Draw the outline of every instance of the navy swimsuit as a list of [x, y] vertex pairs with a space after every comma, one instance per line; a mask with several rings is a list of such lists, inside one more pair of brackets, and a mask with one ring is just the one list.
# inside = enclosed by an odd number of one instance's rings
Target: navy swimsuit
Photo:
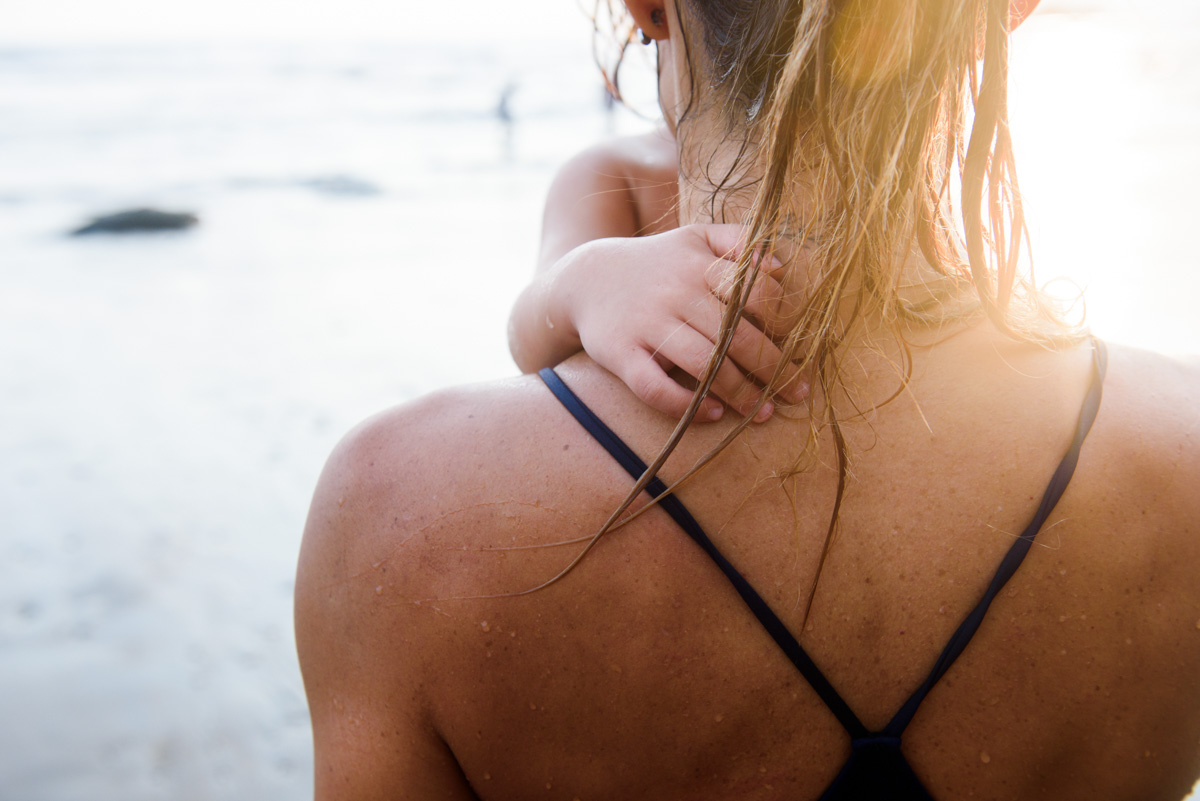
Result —
[[[1039, 531], [1062, 496], [1074, 472], [1082, 445], [1099, 410], [1107, 359], [1103, 343], [1096, 339], [1092, 380], [1081, 409], [1072, 443], [1050, 480], [1033, 519], [1006, 554], [980, 601], [959, 626], [923, 682], [883, 729], [869, 732], [765, 601], [720, 552], [676, 496], [666, 494], [666, 486], [656, 476], [645, 489], [653, 497], [660, 498], [659, 505], [714, 562], [747, 606], [851, 736], [852, 753], [841, 771], [821, 797], [821, 801], [934, 801], [903, 755], [900, 738], [925, 697], [968, 645], [995, 597], [1018, 569]], [[633, 478], [640, 478], [648, 466], [563, 383], [553, 369], [545, 368], [538, 374], [560, 402]]]

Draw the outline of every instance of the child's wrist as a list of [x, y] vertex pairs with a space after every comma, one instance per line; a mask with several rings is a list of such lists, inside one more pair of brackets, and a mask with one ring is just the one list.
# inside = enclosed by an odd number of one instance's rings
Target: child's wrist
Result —
[[586, 259], [587, 244], [573, 250], [561, 257], [547, 276], [541, 307], [543, 315], [540, 325], [549, 332], [551, 339], [564, 348], [570, 348], [573, 353], [582, 347], [576, 322], [575, 305], [580, 283], [578, 272], [583, 266], [582, 262]]

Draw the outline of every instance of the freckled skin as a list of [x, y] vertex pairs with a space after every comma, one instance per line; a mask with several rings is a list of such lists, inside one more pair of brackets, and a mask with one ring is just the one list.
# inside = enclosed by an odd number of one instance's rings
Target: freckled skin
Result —
[[[297, 580], [297, 638], [315, 731], [317, 799], [816, 799], [849, 752], [846, 735], [697, 548], [657, 509], [606, 536], [573, 572], [548, 587], [522, 596], [560, 571], [619, 503], [631, 482], [534, 376], [445, 392], [379, 415], [349, 434], [330, 458], [312, 503]], [[936, 798], [943, 799], [1180, 799], [1200, 771], [1200, 596], [1197, 536], [1197, 372], [1192, 366], [1113, 346], [1103, 405], [1070, 487], [1026, 560], [959, 661], [927, 699], [904, 737], [905, 754]], [[835, 546], [825, 566], [802, 644], [868, 726], [881, 726], [911, 693], [1029, 518], [1072, 433], [1092, 364], [1088, 347], [1057, 354], [1016, 346], [981, 325], [914, 353], [912, 395], [882, 407], [871, 422], [846, 424], [854, 471]], [[813, 467], [782, 484], [771, 477], [802, 453], [808, 425], [785, 412], [753, 430], [679, 492], [702, 526], [796, 633], [831, 509], [835, 480], [827, 441]], [[643, 457], [651, 457], [675, 423], [645, 408], [608, 374], [579, 356], [558, 369], [564, 380]], [[695, 427], [662, 473], [676, 477], [729, 430], [726, 422]], [[876, 356], [864, 353], [859, 385], [866, 397], [887, 397], [895, 376]]]

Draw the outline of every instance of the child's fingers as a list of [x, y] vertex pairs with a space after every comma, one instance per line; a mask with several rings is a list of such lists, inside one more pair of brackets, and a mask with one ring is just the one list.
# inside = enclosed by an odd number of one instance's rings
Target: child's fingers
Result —
[[[794, 297], [786, 293], [782, 285], [771, 276], [760, 272], [755, 277], [745, 309], [746, 314], [756, 320], [769, 336], [783, 336], [789, 331], [791, 322], [798, 310]], [[712, 294], [724, 304], [734, 303], [734, 283], [736, 264], [727, 260], [715, 263], [704, 275]]]
[[[771, 320], [779, 316], [778, 310], [784, 297], [784, 289], [774, 278], [759, 272], [750, 290], [750, 296], [746, 304], [746, 313], [751, 314], [756, 318]], [[704, 278], [710, 291], [723, 303], [730, 303], [734, 302], [733, 285], [736, 276], [737, 264], [732, 261], [717, 261], [704, 272]]]
[[[693, 398], [693, 392], [679, 385], [648, 352], [638, 349], [636, 357], [627, 361], [622, 370], [617, 374], [640, 400], [656, 410], [671, 417], [682, 418]], [[694, 419], [701, 422], [717, 420], [723, 415], [723, 407], [721, 402], [709, 396], [702, 403]]]
[[[714, 349], [713, 341], [689, 325], [681, 325], [658, 349], [657, 354], [698, 379], [703, 372]], [[709, 392], [743, 415], [749, 415], [758, 405], [762, 395], [761, 391], [750, 379], [746, 378], [731, 360], [726, 358], [718, 368], [717, 374]], [[769, 418], [773, 411], [773, 404], [768, 403], [762, 405], [755, 417], [755, 422], [761, 422]]]
[[[779, 348], [761, 331], [746, 319], [741, 319], [735, 331], [727, 356], [764, 386], [773, 377], [783, 355]], [[809, 395], [809, 385], [798, 368], [792, 364], [788, 364], [777, 387], [782, 396], [794, 403], [802, 402]]]
[[737, 224], [707, 224], [695, 226], [698, 231], [702, 236], [709, 250], [718, 258], [736, 261], [742, 252], [743, 240], [746, 230], [745, 226]]
[[[747, 226], [736, 224], [709, 224], [695, 226], [703, 236], [709, 250], [719, 258], [736, 263], [744, 253], [746, 243], [744, 239], [747, 232]], [[784, 276], [784, 264], [794, 257], [797, 249], [785, 240], [780, 240], [770, 258], [765, 260], [758, 258], [763, 254], [757, 253], [753, 262], [755, 267], [780, 281]]]
[[[765, 385], [773, 375], [783, 357], [782, 351], [759, 329], [749, 320], [743, 319], [738, 322], [727, 354], [729, 358], [761, 384]], [[713, 342], [717, 341], [723, 307], [716, 298], [710, 298], [710, 305], [706, 312], [689, 321], [693, 328]], [[779, 385], [784, 397], [793, 402], [800, 402], [808, 396], [809, 386], [799, 369], [793, 365], [788, 365]]]

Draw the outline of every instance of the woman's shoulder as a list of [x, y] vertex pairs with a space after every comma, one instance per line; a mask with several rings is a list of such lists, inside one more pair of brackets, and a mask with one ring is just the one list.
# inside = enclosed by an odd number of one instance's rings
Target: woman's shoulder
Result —
[[1103, 441], [1122, 453], [1136, 465], [1154, 470], [1183, 468], [1189, 470], [1200, 469], [1200, 443], [1197, 438], [1200, 427], [1200, 407], [1195, 403], [1200, 394], [1200, 357], [1168, 355], [1117, 344], [1106, 346], [1108, 366], [1098, 423]]
[[1194, 529], [1200, 514], [1200, 494], [1194, 490], [1200, 482], [1200, 413], [1194, 400], [1200, 396], [1200, 358], [1185, 356], [1171, 356], [1115, 344], [1107, 346], [1108, 366], [1103, 395], [1095, 426], [1084, 447], [1082, 462], [1090, 507], [1103, 512], [1096, 523], [1126, 532], [1125, 544], [1150, 558], [1150, 568], [1184, 567], [1189, 574], [1200, 566], [1200, 537]]
[[319, 483], [318, 494], [323, 487], [336, 488], [341, 507], [354, 498], [373, 507], [446, 502], [452, 494], [463, 497], [470, 482], [483, 475], [494, 475], [501, 481], [512, 474], [502, 468], [518, 464], [534, 472], [541, 457], [536, 442], [555, 423], [551, 412], [556, 402], [536, 375], [441, 389], [376, 414], [351, 429], [338, 443], [328, 459]]
[[[477, 585], [487, 571], [465, 569], [468, 551], [519, 541], [527, 546], [584, 533], [585, 522], [614, 507], [625, 483], [618, 469], [580, 437], [582, 429], [536, 375], [441, 390], [373, 416], [348, 432], [329, 457], [315, 492], [304, 540], [329, 544], [320, 550], [348, 563], [342, 568], [353, 574], [390, 559], [394, 564], [393, 579], [403, 574], [407, 582], [438, 582], [438, 586], [409, 587], [415, 593], [436, 590], [438, 594], [475, 594], [488, 588]], [[599, 367], [584, 368], [574, 359], [575, 367], [563, 370], [577, 380], [585, 376], [591, 389], [617, 383]], [[461, 583], [450, 578], [447, 553], [461, 566]]]
[[[563, 449], [567, 423], [574, 424], [535, 375], [443, 390], [380, 413], [357, 426], [334, 448], [318, 481], [304, 532], [295, 587], [297, 645], [312, 710], [318, 763], [347, 787], [369, 787], [371, 795], [402, 785], [422, 795], [445, 797], [452, 785], [463, 798], [461, 774], [436, 732], [441, 722], [434, 717], [439, 684], [464, 665], [464, 649], [500, 634], [492, 629], [497, 598], [526, 591], [561, 570], [563, 548], [537, 546], [580, 536], [576, 515], [591, 507], [584, 492], [573, 501], [563, 488], [572, 481], [581, 485], [590, 478], [582, 471], [571, 474]], [[380, 760], [371, 755], [385, 751], [392, 756]]]
[[1135, 480], [1139, 474], [1154, 475], [1165, 469], [1177, 472], [1182, 469], [1200, 471], [1200, 443], [1197, 438], [1200, 427], [1200, 409], [1193, 399], [1200, 397], [1200, 356], [1170, 355], [1098, 339], [1063, 352], [1051, 351], [994, 336], [987, 342], [990, 361], [974, 354], [983, 371], [1003, 364], [1000, 374], [1008, 390], [1001, 395], [1005, 404], [1031, 407], [1030, 417], [1035, 419], [1045, 412], [1052, 430], [1061, 427], [1064, 412], [1074, 418], [1083, 399], [1085, 375], [1094, 374], [1094, 365], [1104, 362], [1102, 396], [1094, 424], [1083, 449], [1090, 458], [1125, 472], [1126, 480]]
[[1116, 343], [1107, 343], [1105, 349], [1108, 355], [1108, 369], [1105, 384], [1106, 404], [1111, 396], [1121, 404], [1123, 410], [1128, 403], [1129, 411], [1155, 409], [1161, 412], [1176, 410], [1185, 414], [1193, 413], [1195, 406], [1190, 400], [1200, 388], [1200, 354], [1167, 354]]
[[[548, 463], [558, 462], [560, 450], [554, 443], [581, 429], [539, 375], [530, 375], [441, 389], [369, 417], [345, 435], [330, 457], [330, 463], [350, 471], [361, 486], [391, 488], [399, 479], [460, 482], [470, 477], [503, 471], [536, 474]], [[638, 400], [616, 378], [581, 353], [558, 366], [555, 371], [572, 386], [580, 388], [597, 403], [618, 405], [631, 415]], [[646, 409], [647, 417], [660, 416]]]

